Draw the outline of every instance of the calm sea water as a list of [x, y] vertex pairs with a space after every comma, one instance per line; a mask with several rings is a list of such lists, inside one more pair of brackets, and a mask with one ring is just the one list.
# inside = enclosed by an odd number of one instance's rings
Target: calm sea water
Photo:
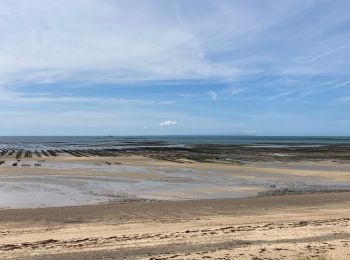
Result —
[[0, 137], [0, 148], [37, 149], [80, 149], [103, 148], [117, 148], [149, 146], [180, 146], [194, 144], [234, 144], [254, 146], [257, 145], [259, 146], [264, 145], [282, 146], [286, 145], [290, 146], [311, 145], [340, 144], [350, 144], [350, 137], [296, 137], [258, 136], [199, 136], [190, 135], [186, 136], [123, 136], [103, 137], [99, 136], [83, 137], [46, 137], [42, 136], [30, 137]]

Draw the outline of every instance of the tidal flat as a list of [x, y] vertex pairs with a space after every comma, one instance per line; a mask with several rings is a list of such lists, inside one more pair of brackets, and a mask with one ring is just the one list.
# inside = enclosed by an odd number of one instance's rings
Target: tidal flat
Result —
[[349, 259], [350, 237], [350, 175], [349, 144], [344, 144], [242, 145], [197, 144], [168, 146], [157, 143], [143, 143], [120, 148], [71, 148], [36, 146], [20, 144], [15, 148], [8, 145], [0, 151], [0, 255], [2, 259], [136, 259], [201, 259], [205, 258], [226, 259], [280, 258], [299, 259], [314, 257], [329, 259]]

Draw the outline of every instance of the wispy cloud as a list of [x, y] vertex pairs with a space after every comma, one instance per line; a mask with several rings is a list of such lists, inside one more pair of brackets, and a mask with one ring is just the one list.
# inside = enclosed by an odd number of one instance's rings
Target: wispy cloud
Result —
[[266, 101], [272, 101], [282, 97], [285, 97], [290, 95], [294, 93], [293, 92], [287, 91], [288, 92], [283, 92], [276, 95], [271, 96], [267, 98], [266, 97]]
[[[105, 0], [93, 0], [88, 2], [77, 0], [70, 2], [69, 7], [65, 1], [49, 2], [39, 2], [30, 0], [25, 1], [1, 2], [0, 11], [4, 23], [0, 24], [2, 35], [0, 51], [1, 58], [0, 65], [0, 74], [8, 83], [21, 82], [47, 83], [71, 80], [93, 83], [110, 82], [118, 83], [145, 80], [166, 80], [189, 79], [218, 78], [235, 78], [241, 74], [241, 70], [228, 64], [213, 61], [205, 57], [206, 48], [204, 44], [209, 38], [203, 38], [201, 30], [204, 20], [198, 20], [194, 27], [189, 25], [193, 23], [181, 24], [172, 18], [183, 12], [183, 19], [188, 20], [183, 4], [175, 11], [169, 2], [170, 9], [156, 1], [138, 3], [125, 1], [114, 2]], [[218, 5], [212, 18], [216, 19], [222, 12]]]
[[[317, 3], [301, 1], [285, 1], [277, 3], [263, 3], [248, 4], [229, 1], [201, 1], [200, 8], [197, 1], [170, 1], [165, 3], [158, 1], [147, 1], [139, 3], [127, 1], [92, 0], [88, 2], [80, 0], [73, 0], [68, 4], [64, 1], [39, 2], [34, 0], [4, 1], [0, 3], [1, 24], [0, 71], [1, 78], [8, 84], [28, 83], [43, 84], [64, 81], [78, 81], [88, 83], [119, 83], [155, 80], [213, 79], [232, 81], [247, 75], [270, 72], [279, 73], [289, 70], [296, 71], [294, 61], [301, 60], [308, 52], [320, 53], [307, 61], [314, 63], [324, 57], [329, 58], [349, 46], [346, 38], [341, 38], [347, 43], [340, 45], [325, 38], [330, 44], [323, 45], [316, 38], [322, 29], [326, 30], [342, 21], [338, 11], [342, 8], [328, 8], [324, 19], [305, 28], [289, 23], [295, 19], [306, 19], [301, 14], [314, 7]], [[311, 70], [321, 73], [329, 70], [329, 65], [319, 66], [303, 65], [304, 73]], [[297, 34], [287, 32], [299, 29], [301, 35], [309, 35], [302, 38]], [[290, 42], [293, 48], [286, 49], [286, 42]], [[298, 40], [304, 44], [297, 45]], [[317, 27], [318, 31], [309, 28]], [[275, 37], [280, 34], [284, 37]]]
[[208, 93], [212, 100], [217, 100], [218, 98], [218, 93], [217, 93], [214, 91], [209, 91]]
[[227, 88], [223, 91], [227, 92], [232, 96], [236, 95], [245, 91], [245, 88], [243, 88], [233, 87], [235, 86]]
[[77, 96], [63, 96], [61, 95], [57, 96], [45, 93], [40, 93], [30, 94], [14, 92], [4, 91], [0, 91], [0, 102], [8, 102], [12, 104], [22, 104], [20, 105], [29, 104], [51, 104], [56, 103], [60, 104], [69, 103], [73, 104], [82, 103], [112, 104], [133, 105], [140, 105], [163, 104], [170, 104], [172, 101], [156, 101], [152, 100], [130, 99], [115, 98], [103, 97], [99, 97]]
[[337, 99], [339, 101], [343, 103], [345, 103], [350, 102], [350, 96], [345, 96], [347, 97], [341, 97]]
[[[147, 1], [75, 0], [70, 1], [4, 0], [0, 2], [0, 111], [10, 133], [14, 125], [24, 127], [33, 119], [41, 123], [41, 130], [46, 121], [57, 128], [59, 122], [68, 132], [70, 123], [65, 123], [65, 117], [78, 127], [87, 125], [97, 127], [101, 125], [122, 128], [124, 132], [146, 126], [150, 134], [158, 130], [168, 133], [172, 130], [203, 131], [203, 124], [208, 132], [243, 133], [247, 129], [261, 130], [263, 124], [272, 124], [277, 129], [282, 116], [269, 118], [264, 121], [247, 120], [248, 114], [271, 110], [295, 116], [294, 122], [300, 122], [298, 115], [304, 116], [305, 111], [310, 112], [310, 118], [315, 119], [326, 104], [332, 104], [332, 110], [327, 119], [344, 118], [344, 107], [349, 103], [350, 33], [348, 26], [349, 1], [339, 0], [336, 5], [326, 1], [287, 0], [283, 1], [258, 1], [202, 0]], [[177, 125], [169, 122], [182, 122], [178, 127], [165, 127]], [[295, 101], [295, 105], [289, 106], [287, 101]], [[240, 113], [231, 118], [234, 110]], [[22, 111], [27, 121], [21, 120]], [[97, 118], [103, 118], [103, 125]]]
[[337, 47], [320, 54], [315, 56], [310, 59], [306, 61], [306, 63], [311, 62], [309, 63], [314, 62], [320, 59], [325, 57], [342, 50], [346, 48], [350, 47], [350, 43], [340, 46]]

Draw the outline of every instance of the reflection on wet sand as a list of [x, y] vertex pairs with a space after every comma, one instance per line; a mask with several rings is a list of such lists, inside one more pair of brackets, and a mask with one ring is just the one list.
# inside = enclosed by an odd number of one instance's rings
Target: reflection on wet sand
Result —
[[290, 165], [277, 163], [254, 163], [243, 165], [212, 163], [181, 163], [162, 161], [139, 156], [80, 158], [81, 159], [65, 156], [36, 161], [29, 158], [20, 160], [7, 160], [0, 167], [0, 207], [5, 208], [66, 206], [139, 200], [183, 200], [250, 197], [255, 196], [262, 196], [343, 191], [350, 190], [350, 182], [348, 178], [347, 164], [311, 162], [299, 165], [295, 163]]

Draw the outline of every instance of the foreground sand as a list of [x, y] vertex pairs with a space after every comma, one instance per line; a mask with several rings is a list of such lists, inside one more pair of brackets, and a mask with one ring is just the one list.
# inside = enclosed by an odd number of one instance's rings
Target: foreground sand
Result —
[[328, 194], [317, 194], [237, 199], [220, 199], [214, 200], [130, 202], [132, 203], [58, 208], [0, 210], [0, 259], [6, 259], [169, 259], [201, 259], [205, 258], [224, 259], [304, 259], [320, 257], [327, 259], [350, 259], [350, 193], [332, 193]]

